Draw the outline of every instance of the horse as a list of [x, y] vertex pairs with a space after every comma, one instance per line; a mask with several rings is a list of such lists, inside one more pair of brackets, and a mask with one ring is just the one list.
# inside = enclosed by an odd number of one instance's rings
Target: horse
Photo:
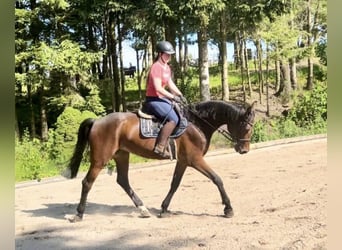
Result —
[[[224, 208], [224, 217], [230, 218], [234, 214], [230, 200], [225, 190], [222, 179], [213, 171], [204, 158], [208, 150], [212, 136], [215, 131], [220, 132], [235, 144], [234, 148], [237, 153], [244, 154], [249, 151], [255, 115], [255, 102], [251, 104], [240, 104], [229, 102], [213, 100], [184, 105], [184, 116], [189, 121], [184, 133], [175, 139], [177, 151], [176, 164], [169, 191], [161, 205], [160, 217], [166, 216], [170, 214], [168, 207], [179, 185], [187, 167], [192, 167], [210, 179], [218, 188]], [[77, 207], [77, 212], [69, 222], [81, 221], [84, 215], [87, 197], [97, 176], [109, 160], [115, 159], [117, 176], [116, 181], [125, 191], [139, 210], [141, 217], [150, 217], [151, 215], [141, 200], [130, 185], [128, 176], [129, 166], [129, 153], [152, 159], [163, 159], [163, 157], [154, 153], [155, 138], [145, 138], [141, 136], [139, 124], [140, 120], [138, 112], [131, 112], [114, 112], [100, 118], [89, 118], [84, 120], [79, 127], [77, 140], [73, 154], [68, 165], [69, 178], [75, 178], [77, 174], [86, 146], [89, 144], [90, 166], [86, 175], [82, 181], [82, 188], [80, 201]], [[227, 125], [227, 131], [221, 128]]]
[[128, 68], [123, 68], [124, 71], [124, 75], [128, 75], [130, 78], [134, 78], [134, 76], [136, 72], [136, 68], [135, 66], [131, 66]]

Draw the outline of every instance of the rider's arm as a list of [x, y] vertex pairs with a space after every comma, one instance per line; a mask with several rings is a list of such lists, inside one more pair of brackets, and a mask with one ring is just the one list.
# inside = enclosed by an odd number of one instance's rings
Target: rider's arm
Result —
[[176, 96], [182, 96], [182, 93], [181, 92], [175, 84], [171, 78], [168, 83], [168, 87], [171, 93]]

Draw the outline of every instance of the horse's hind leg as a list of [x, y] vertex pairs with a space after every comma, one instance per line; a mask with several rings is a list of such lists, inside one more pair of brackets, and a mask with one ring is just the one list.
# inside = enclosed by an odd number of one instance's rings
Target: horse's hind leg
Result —
[[117, 182], [125, 191], [131, 199], [136, 207], [140, 209], [141, 217], [145, 218], [150, 217], [150, 214], [146, 207], [144, 206], [142, 201], [137, 195], [131, 187], [129, 183], [128, 173], [129, 167], [129, 152], [123, 151], [119, 151], [115, 154], [114, 159], [116, 163], [117, 173]]
[[93, 184], [99, 173], [102, 169], [102, 166], [98, 166], [92, 163], [85, 177], [82, 181], [82, 187], [81, 196], [79, 204], [77, 208], [77, 214], [72, 218], [68, 220], [71, 222], [76, 222], [82, 220], [85, 209], [87, 197], [90, 190]]

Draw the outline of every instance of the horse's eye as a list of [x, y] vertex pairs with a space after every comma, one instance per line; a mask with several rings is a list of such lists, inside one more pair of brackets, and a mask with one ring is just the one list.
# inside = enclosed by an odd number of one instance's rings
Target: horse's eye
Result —
[[252, 129], [252, 125], [248, 122], [247, 121], [243, 121], [242, 123], [241, 121], [241, 128], [243, 128], [248, 131]]

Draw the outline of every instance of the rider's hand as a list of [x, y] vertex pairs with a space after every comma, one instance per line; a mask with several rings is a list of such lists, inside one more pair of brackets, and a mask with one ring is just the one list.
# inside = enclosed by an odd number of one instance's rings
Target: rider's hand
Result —
[[182, 103], [184, 104], [188, 104], [187, 100], [182, 94], [180, 97]]
[[182, 103], [182, 98], [179, 96], [174, 96], [173, 99], [176, 103]]

